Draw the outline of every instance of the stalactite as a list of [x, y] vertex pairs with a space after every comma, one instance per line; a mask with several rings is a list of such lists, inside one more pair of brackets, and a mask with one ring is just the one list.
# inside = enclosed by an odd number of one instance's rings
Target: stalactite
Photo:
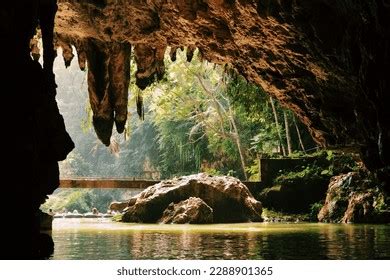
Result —
[[109, 146], [114, 122], [118, 133], [123, 133], [127, 119], [128, 111], [128, 94], [130, 79], [130, 68], [131, 46], [127, 41], [122, 43], [116, 42], [104, 42], [100, 40], [89, 38], [85, 39], [66, 36], [56, 35], [56, 48], [61, 47], [63, 51], [65, 66], [69, 66], [72, 58], [74, 57], [72, 46], [76, 49], [79, 67], [83, 71], [88, 68], [88, 89], [89, 99], [93, 115], [93, 126], [98, 137], [104, 145]]
[[128, 91], [130, 79], [130, 65], [131, 45], [126, 43], [113, 43], [110, 49], [108, 69], [109, 75], [109, 87], [110, 101], [113, 107], [115, 114], [115, 123], [118, 133], [122, 133], [124, 130], [127, 118], [128, 110], [127, 111], [128, 103]]
[[172, 62], [176, 61], [176, 55], [178, 47], [171, 47], [170, 51], [170, 55], [169, 53]]
[[108, 68], [109, 58], [106, 49], [106, 44], [93, 39], [87, 40], [87, 48], [88, 72], [88, 89], [90, 102], [93, 113], [93, 122], [94, 128], [98, 137], [106, 146], [110, 146], [110, 139], [112, 134], [112, 130], [114, 122], [114, 112], [113, 107], [110, 102], [109, 91], [109, 83]]
[[85, 47], [83, 41], [81, 40], [76, 40], [74, 44], [76, 49], [78, 61], [79, 66], [80, 70], [84, 71], [86, 69], [86, 65], [87, 55], [85, 51]]
[[136, 44], [134, 47], [134, 53], [135, 61], [137, 65], [136, 80], [136, 84], [140, 89], [144, 89], [156, 80], [160, 80], [163, 76], [165, 71], [164, 60], [165, 51], [167, 46], [157, 47], [149, 45], [143, 44]]
[[73, 61], [74, 56], [72, 47], [70, 44], [60, 41], [59, 44], [62, 50], [62, 54], [64, 61], [65, 66], [66, 68], [70, 66], [72, 59]]
[[144, 120], [144, 109], [142, 92], [138, 91], [136, 97], [136, 101], [137, 113], [140, 119], [143, 120]]
[[193, 46], [188, 46], [187, 49], [186, 57], [188, 62], [191, 62], [195, 51], [196, 50], [196, 46], [195, 46], [191, 45]]
[[86, 62], [88, 65], [88, 88], [89, 98], [93, 115], [93, 126], [98, 137], [104, 145], [109, 146], [114, 122], [118, 132], [123, 133], [127, 119], [128, 93], [130, 78], [130, 65], [131, 45], [128, 43], [116, 43], [105, 42], [95, 39], [86, 39], [61, 37], [57, 45], [69, 50], [73, 49], [71, 45], [75, 46], [78, 56], [78, 62], [81, 70], [86, 70]]

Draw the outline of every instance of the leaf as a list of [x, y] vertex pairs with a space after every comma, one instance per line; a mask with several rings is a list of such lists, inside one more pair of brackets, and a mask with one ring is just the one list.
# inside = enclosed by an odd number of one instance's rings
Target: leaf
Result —
[[322, 170], [320, 174], [323, 175], [327, 175], [331, 172], [329, 170], [325, 169], [326, 170]]

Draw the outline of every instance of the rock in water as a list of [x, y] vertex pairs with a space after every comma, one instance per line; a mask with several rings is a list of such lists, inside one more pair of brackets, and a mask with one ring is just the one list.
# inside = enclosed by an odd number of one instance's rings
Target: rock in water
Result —
[[369, 177], [367, 174], [362, 174], [355, 172], [348, 172], [350, 173], [332, 177], [331, 180], [324, 205], [318, 215], [318, 221], [323, 222], [363, 223], [381, 223], [390, 222], [390, 210], [387, 197], [381, 186], [374, 179]]
[[121, 212], [128, 206], [128, 202], [120, 202], [115, 201], [111, 202], [108, 208], [111, 211]]
[[208, 224], [213, 223], [213, 212], [212, 208], [207, 205], [202, 199], [193, 197], [191, 197], [188, 199], [180, 202], [176, 204], [172, 203], [165, 209], [162, 216], [159, 221], [160, 223], [169, 224]]
[[262, 211], [262, 204], [254, 198], [246, 186], [237, 179], [229, 176], [211, 176], [203, 173], [197, 174], [163, 181], [148, 188], [130, 200], [129, 205], [121, 220], [125, 222], [136, 222], [153, 223], [158, 222], [162, 216], [164, 211], [171, 203], [175, 204], [193, 197], [201, 198], [213, 211], [213, 219], [214, 223], [254, 222], [262, 221], [261, 215]]

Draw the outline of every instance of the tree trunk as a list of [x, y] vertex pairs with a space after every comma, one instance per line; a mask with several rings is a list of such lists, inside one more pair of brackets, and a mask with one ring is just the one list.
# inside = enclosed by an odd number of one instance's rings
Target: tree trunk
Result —
[[[215, 95], [215, 92], [210, 91], [206, 86], [203, 81], [199, 74], [195, 74], [201, 86], [206, 94], [210, 97], [214, 107], [219, 117], [222, 132], [222, 136], [226, 136], [224, 129], [223, 122], [226, 117], [229, 122], [230, 127], [233, 128], [233, 133], [230, 129], [230, 135], [234, 142], [236, 143], [240, 158], [241, 165], [245, 180], [248, 180], [246, 169], [245, 157], [244, 155], [243, 148], [241, 142], [236, 124], [234, 118], [234, 112], [233, 112], [229, 101], [227, 111]], [[221, 95], [226, 101], [228, 99], [221, 94]]]
[[246, 166], [245, 159], [240, 139], [238, 132], [238, 130], [234, 120], [234, 116], [230, 116], [232, 127], [233, 125], [234, 132], [234, 136], [238, 150], [240, 157], [241, 164], [245, 180], [247, 181], [248, 179], [246, 171]]
[[257, 155], [258, 163], [258, 181], [262, 181], [262, 177], [261, 174], [262, 176], [261, 167], [261, 160], [262, 156], [260, 153]]
[[286, 111], [284, 111], [283, 114], [284, 116], [285, 128], [287, 143], [288, 156], [292, 154], [292, 151], [291, 136], [290, 132], [288, 119]]
[[299, 141], [301, 147], [303, 152], [306, 154], [305, 149], [301, 136], [299, 128], [296, 121], [295, 116], [293, 116], [293, 119], [294, 125], [296, 129]]
[[270, 96], [270, 101], [274, 116], [275, 122], [276, 127], [278, 135], [280, 146], [281, 147], [283, 156], [286, 156], [286, 152], [285, 148], [283, 144], [282, 137], [280, 129], [278, 117], [277, 112], [275, 107], [273, 98], [271, 97]]

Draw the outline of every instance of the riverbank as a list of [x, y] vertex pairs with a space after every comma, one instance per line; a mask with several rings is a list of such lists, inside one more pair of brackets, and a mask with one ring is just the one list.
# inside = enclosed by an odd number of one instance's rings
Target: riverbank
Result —
[[275, 211], [265, 208], [263, 208], [263, 214], [262, 212], [263, 221], [267, 223], [290, 223], [315, 222], [308, 213], [297, 214], [293, 213], [287, 213]]

